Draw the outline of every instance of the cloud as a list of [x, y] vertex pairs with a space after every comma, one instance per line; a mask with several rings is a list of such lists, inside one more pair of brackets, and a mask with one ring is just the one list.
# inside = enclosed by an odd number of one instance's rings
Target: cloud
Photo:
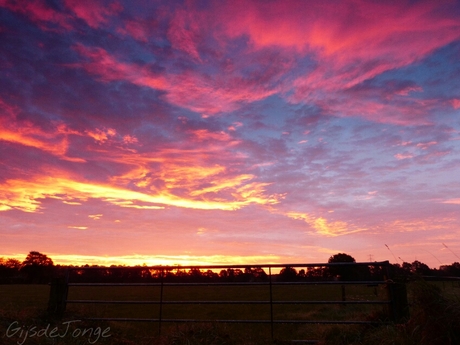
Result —
[[114, 16], [121, 12], [123, 8], [121, 4], [117, 2], [112, 2], [106, 6], [103, 1], [81, 0], [64, 0], [65, 6], [73, 12], [76, 17], [83, 20], [92, 28], [98, 28], [105, 24], [109, 21], [109, 18]]
[[455, 199], [450, 199], [443, 201], [442, 202], [442, 203], [449, 204], [459, 204], [460, 206], [460, 198], [453, 198]]
[[394, 156], [394, 157], [399, 160], [407, 159], [412, 158], [415, 156], [409, 153], [399, 153]]
[[49, 6], [47, 2], [43, 0], [32, 0], [20, 4], [16, 1], [12, 0], [1, 0], [0, 6], [5, 7], [14, 12], [20, 13], [28, 17], [32, 22], [37, 24], [43, 30], [54, 30], [62, 28], [66, 30], [72, 30], [76, 27], [75, 18], [79, 18], [92, 28], [96, 29], [108, 23], [109, 19], [122, 11], [123, 7], [117, 2], [113, 2], [107, 6], [103, 1], [89, 1], [63, 0], [63, 6], [72, 13], [63, 10], [60, 4], [53, 6]]
[[197, 47], [200, 22], [204, 18], [201, 16], [197, 18], [196, 13], [192, 13], [180, 9], [175, 11], [169, 27], [168, 29], [167, 36], [172, 45], [173, 48], [181, 50], [197, 61], [202, 62]]
[[[39, 212], [42, 198], [58, 198], [69, 203], [67, 199], [74, 200], [88, 200], [88, 198], [96, 198], [118, 206], [142, 209], [161, 209], [165, 206], [171, 206], [198, 209], [217, 210], [234, 210], [253, 203], [268, 204], [278, 203], [277, 198], [273, 196], [265, 196], [263, 188], [266, 184], [254, 183], [242, 185], [242, 181], [248, 178], [241, 179], [235, 183], [226, 183], [208, 190], [197, 191], [194, 193], [190, 193], [190, 197], [180, 197], [171, 193], [177, 181], [173, 179], [166, 181], [166, 188], [153, 194], [135, 191], [115, 186], [77, 181], [62, 177], [38, 177], [33, 181], [16, 180], [11, 179], [1, 184], [3, 191], [0, 195], [1, 210], [17, 209], [26, 212]], [[229, 199], [217, 198], [193, 199], [194, 196], [217, 191], [226, 188], [236, 189]]]
[[[360, 116], [372, 121], [405, 125], [412, 123], [430, 124], [426, 114], [427, 101], [410, 96], [423, 91], [423, 87], [409, 80], [404, 82], [391, 81], [377, 90], [380, 99], [356, 97], [356, 92], [348, 92], [387, 72], [399, 69], [421, 60], [436, 50], [460, 38], [460, 24], [454, 15], [456, 6], [448, 1], [411, 3], [405, 2], [377, 3], [357, 0], [337, 3], [312, 3], [307, 6], [297, 1], [259, 3], [252, 1], [210, 4], [206, 9], [190, 3], [181, 8], [170, 6], [149, 9], [156, 19], [146, 13], [129, 16], [120, 23], [120, 14], [125, 14], [127, 3], [84, 2], [65, 0], [60, 12], [39, 1], [29, 2], [34, 9], [22, 9], [7, 0], [2, 4], [11, 10], [26, 13], [32, 21], [57, 24], [68, 29], [75, 25], [75, 18], [81, 19], [91, 28], [109, 27], [109, 22], [118, 20], [114, 33], [131, 37], [142, 42], [159, 39], [163, 33], [170, 44], [169, 54], [155, 52], [153, 62], [139, 63], [134, 54], [122, 49], [123, 54], [114, 55], [105, 47], [92, 47], [86, 43], [76, 43], [73, 48], [86, 60], [67, 65], [82, 68], [105, 83], [122, 81], [164, 92], [163, 98], [172, 104], [206, 115], [235, 111], [247, 103], [256, 102], [277, 94], [294, 103], [313, 104], [332, 115], [349, 117]], [[455, 98], [452, 102], [454, 109], [457, 103]], [[144, 50], [142, 54], [153, 54]]]
[[85, 230], [89, 229], [88, 228], [87, 226], [68, 226], [69, 229]]
[[452, 101], [452, 105], [454, 108], [455, 109], [459, 109], [460, 107], [460, 99], [453, 99]]
[[366, 229], [357, 229], [343, 221], [334, 221], [332, 222], [323, 217], [319, 217], [313, 216], [307, 213], [295, 212], [287, 212], [286, 215], [287, 217], [298, 220], [302, 220], [308, 224], [319, 234], [325, 236], [330, 236], [332, 237], [344, 235], [362, 231]]
[[241, 103], [258, 101], [274, 94], [277, 91], [258, 84], [256, 80], [250, 82], [243, 77], [236, 76], [229, 78], [224, 75], [212, 77], [193, 71], [186, 71], [179, 73], [162, 74], [154, 71], [152, 66], [141, 66], [135, 63], [121, 62], [102, 48], [92, 48], [77, 44], [74, 48], [78, 53], [87, 59], [87, 61], [72, 64], [68, 66], [82, 68], [92, 75], [96, 75], [102, 82], [125, 81], [139, 86], [143, 86], [166, 92], [165, 98], [171, 103], [203, 114], [214, 114], [224, 111], [231, 111], [237, 109]]
[[[321, 107], [338, 98], [342, 104], [341, 108], [325, 107], [333, 114], [349, 116], [362, 116], [372, 121], [394, 122], [393, 116], [386, 115], [394, 113], [395, 107], [385, 103], [366, 100], [366, 104], [360, 105], [357, 101], [351, 102], [343, 92], [383, 73], [406, 66], [420, 60], [437, 49], [460, 38], [460, 22], [454, 18], [454, 4], [446, 1], [442, 6], [438, 3], [428, 2], [408, 3], [404, 1], [381, 3], [362, 1], [354, 1], [334, 3], [313, 2], [307, 6], [300, 2], [288, 1], [282, 3], [270, 2], [262, 4], [255, 2], [232, 2], [221, 16], [226, 34], [232, 38], [247, 36], [256, 51], [275, 46], [297, 56], [308, 56], [314, 60], [313, 67], [296, 77], [292, 84], [287, 84], [285, 90], [290, 101], [297, 103], [314, 103]], [[403, 116], [396, 122], [405, 123], [418, 120], [411, 113], [414, 108], [407, 104], [395, 110]], [[393, 92], [400, 97], [409, 96], [411, 92], [421, 91], [420, 86], [410, 86]]]
[[54, 9], [48, 6], [44, 0], [33, 0], [22, 3], [11, 0], [0, 0], [0, 6], [8, 9], [14, 12], [20, 13], [28, 17], [31, 21], [35, 23], [43, 30], [53, 30], [57, 25], [57, 28], [63, 28], [69, 31], [72, 27], [69, 16]]
[[0, 99], [0, 111], [4, 114], [0, 118], [0, 141], [4, 141], [41, 150], [60, 157], [63, 159], [71, 161], [84, 161], [80, 159], [67, 156], [68, 142], [66, 136], [53, 133], [46, 132], [39, 128], [29, 121], [16, 121], [20, 111], [17, 107], [10, 105]]

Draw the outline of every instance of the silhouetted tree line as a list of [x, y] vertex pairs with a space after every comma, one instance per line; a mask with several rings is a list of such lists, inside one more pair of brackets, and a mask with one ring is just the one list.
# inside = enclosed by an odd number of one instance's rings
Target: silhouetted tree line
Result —
[[[0, 284], [12, 284], [23, 283], [44, 284], [48, 283], [55, 277], [66, 277], [68, 273], [71, 282], [90, 282], [99, 283], [122, 282], [186, 282], [201, 283], [224, 282], [266, 282], [269, 278], [268, 274], [260, 267], [255, 266], [238, 269], [230, 268], [221, 270], [217, 273], [211, 270], [202, 270], [195, 268], [186, 270], [179, 266], [153, 269], [146, 266], [138, 266], [130, 267], [113, 265], [109, 267], [93, 265], [71, 266], [54, 265], [53, 260], [46, 255], [36, 251], [31, 251], [23, 262], [12, 258], [6, 259], [0, 258]], [[407, 280], [417, 276], [444, 277], [460, 277], [460, 263], [456, 262], [450, 265], [444, 265], [436, 269], [432, 269], [425, 264], [416, 260], [411, 263], [393, 264], [389, 266], [390, 272], [385, 268], [366, 265], [349, 265], [345, 263], [356, 263], [355, 258], [342, 252], [329, 257], [328, 263], [344, 263], [333, 266], [324, 266], [303, 268], [299, 270], [288, 266], [281, 269], [278, 274], [272, 276], [274, 280], [283, 282], [304, 281], [347, 280], [383, 280], [389, 275], [398, 279]]]

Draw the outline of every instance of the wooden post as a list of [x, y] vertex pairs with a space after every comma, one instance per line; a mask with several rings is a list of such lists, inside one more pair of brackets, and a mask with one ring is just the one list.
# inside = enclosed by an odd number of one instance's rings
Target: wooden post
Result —
[[51, 283], [49, 299], [48, 306], [48, 312], [55, 317], [61, 319], [65, 311], [68, 292], [68, 285], [65, 278], [54, 278]]
[[390, 281], [387, 284], [388, 292], [390, 300], [390, 316], [396, 324], [400, 324], [406, 322], [409, 317], [409, 308], [408, 304], [407, 295], [406, 285], [403, 283], [398, 283]]

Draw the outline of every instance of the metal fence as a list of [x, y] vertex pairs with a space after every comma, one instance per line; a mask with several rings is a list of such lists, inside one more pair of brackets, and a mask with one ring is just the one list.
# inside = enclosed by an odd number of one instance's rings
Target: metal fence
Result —
[[[277, 319], [274, 312], [274, 306], [281, 305], [353, 305], [361, 304], [387, 306], [389, 321], [397, 323], [403, 321], [408, 315], [408, 306], [405, 285], [392, 281], [389, 261], [382, 262], [344, 263], [279, 264], [253, 265], [222, 265], [200, 266], [162, 266], [136, 267], [139, 269], [157, 272], [156, 282], [105, 282], [101, 283], [72, 281], [73, 271], [82, 272], [94, 270], [109, 272], [114, 270], [133, 269], [129, 267], [74, 267], [68, 269], [65, 278], [56, 279], [51, 286], [49, 305], [49, 311], [60, 317], [64, 315], [68, 304], [83, 304], [158, 305], [158, 314], [151, 318], [87, 317], [85, 320], [139, 322], [147, 322], [158, 323], [158, 331], [161, 335], [162, 325], [166, 323], [222, 323], [270, 324], [271, 338], [274, 338], [274, 325], [279, 324], [375, 324], [383, 321], [355, 320], [320, 320], [298, 319]], [[240, 319], [164, 318], [164, 308], [169, 305], [265, 305], [269, 306], [267, 314], [258, 319]], [[263, 300], [169, 300], [164, 298], [165, 290], [174, 286], [188, 287], [221, 286], [238, 286], [244, 289], [252, 286], [265, 286], [268, 290], [268, 297]], [[121, 287], [124, 286], [133, 287], [158, 286], [158, 295], [150, 300], [120, 300], [68, 299], [69, 290], [78, 287]], [[269, 270], [262, 281], [238, 281], [226, 282], [219, 278], [215, 281], [197, 282], [178, 281], [172, 282], [167, 280], [167, 273], [173, 271], [209, 270], [213, 272], [221, 270], [250, 269], [255, 267]], [[303, 277], [294, 281], [281, 281], [279, 271], [286, 268], [293, 269], [300, 268], [310, 270], [320, 268], [338, 271], [342, 270], [346, 267], [353, 269], [364, 267], [371, 268], [375, 271], [378, 270], [379, 274], [373, 274], [373, 280], [341, 280], [341, 277], [328, 277], [333, 280], [323, 280], [324, 278]], [[336, 300], [307, 300], [277, 299], [273, 290], [278, 286], [305, 286], [303, 285], [336, 286], [341, 290], [341, 298]], [[366, 285], [370, 287], [384, 287], [387, 291], [387, 299], [377, 299], [355, 300], [347, 299], [347, 289], [348, 285]], [[381, 279], [374, 279], [377, 275]]]

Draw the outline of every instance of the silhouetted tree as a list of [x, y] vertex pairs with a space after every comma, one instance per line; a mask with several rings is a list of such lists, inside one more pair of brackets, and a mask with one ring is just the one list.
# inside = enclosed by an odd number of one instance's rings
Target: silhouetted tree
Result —
[[242, 270], [241, 269], [237, 269], [229, 268], [226, 270], [221, 270], [220, 274], [219, 272], [219, 277], [225, 281], [232, 282], [237, 281], [241, 281], [245, 278], [243, 278], [244, 274]]
[[440, 269], [444, 275], [449, 276], [460, 277], [460, 264], [459, 262], [455, 262], [450, 265], [444, 265], [440, 267]]
[[309, 267], [306, 272], [305, 276], [305, 280], [306, 279], [310, 281], [315, 280], [322, 280], [327, 279], [330, 277], [330, 273], [328, 268], [324, 267]]
[[[356, 268], [351, 265], [341, 265], [339, 266], [329, 266], [328, 269], [329, 273], [331, 276], [341, 280], [347, 280], [358, 279], [358, 273]], [[357, 261], [353, 257], [347, 254], [343, 253], [339, 253], [332, 256], [328, 259], [328, 263], [354, 263]]]
[[332, 256], [328, 259], [328, 263], [338, 263], [347, 262], [354, 263], [357, 261], [353, 257], [347, 254], [343, 253], [339, 253]]
[[431, 269], [425, 264], [417, 260], [415, 260], [411, 265], [411, 272], [412, 274], [423, 275], [428, 275], [431, 273]]
[[16, 278], [17, 278], [21, 264], [18, 260], [14, 259], [6, 259], [0, 258], [0, 283], [12, 283], [15, 277]]
[[201, 270], [197, 268], [191, 268], [188, 273], [189, 277], [192, 282], [198, 282], [203, 280], [203, 276]]
[[218, 279], [219, 275], [211, 270], [210, 269], [203, 273], [203, 277], [204, 277], [209, 281], [216, 281]]
[[228, 274], [227, 270], [221, 270], [219, 274], [219, 278], [223, 280], [227, 280], [228, 276]]
[[278, 279], [280, 281], [288, 282], [289, 281], [296, 281], [297, 279], [297, 271], [292, 267], [287, 266], [281, 270], [279, 274]]
[[257, 281], [266, 281], [268, 278], [268, 276], [266, 272], [260, 267], [256, 267], [252, 269], [252, 275], [254, 276], [254, 280]]
[[305, 269], [300, 269], [302, 270], [299, 270], [298, 274], [298, 278], [300, 279], [304, 279], [306, 276], [306, 274]]
[[22, 262], [22, 266], [20, 271], [26, 275], [26, 282], [33, 283], [48, 283], [51, 279], [53, 272], [54, 264], [52, 260], [46, 255], [36, 251], [30, 251], [25, 260]]
[[246, 267], [244, 271], [244, 280], [247, 281], [266, 281], [268, 277], [268, 276], [265, 272], [261, 267]]

